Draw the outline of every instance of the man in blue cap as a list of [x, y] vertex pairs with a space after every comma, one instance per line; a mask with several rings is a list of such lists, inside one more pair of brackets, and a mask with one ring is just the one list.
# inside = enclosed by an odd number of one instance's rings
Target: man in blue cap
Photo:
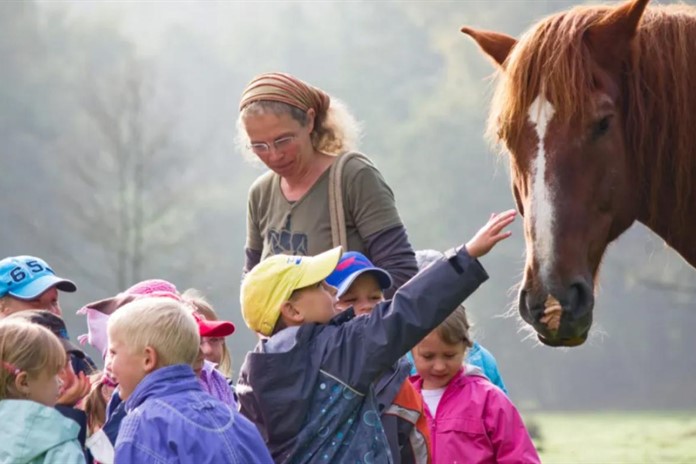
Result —
[[59, 316], [63, 315], [58, 301], [58, 291], [76, 292], [76, 285], [71, 281], [57, 276], [49, 265], [41, 259], [33, 256], [14, 256], [0, 260], [0, 318], [19, 311], [31, 309], [45, 309]]

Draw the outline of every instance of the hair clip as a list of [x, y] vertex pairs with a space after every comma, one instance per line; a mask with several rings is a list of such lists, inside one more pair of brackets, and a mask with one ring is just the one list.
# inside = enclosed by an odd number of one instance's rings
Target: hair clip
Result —
[[4, 361], [2, 363], [3, 368], [5, 369], [11, 374], [16, 376], [20, 373], [20, 369], [11, 363]]

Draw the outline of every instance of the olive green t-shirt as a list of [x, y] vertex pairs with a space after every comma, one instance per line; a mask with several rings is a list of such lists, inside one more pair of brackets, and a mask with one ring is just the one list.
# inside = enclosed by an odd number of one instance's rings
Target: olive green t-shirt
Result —
[[[280, 187], [280, 177], [272, 171], [262, 174], [252, 185], [249, 192], [246, 249], [261, 251], [261, 261], [270, 255], [279, 254], [306, 255], [312, 256], [333, 248], [328, 196], [329, 172], [328, 168], [303, 197], [294, 202], [289, 202], [284, 196]], [[392, 191], [376, 168], [357, 158], [353, 158], [344, 165], [342, 174], [343, 200], [346, 218], [347, 239], [350, 251], [365, 252], [363, 239], [377, 232], [402, 224], [396, 208], [394, 196]]]

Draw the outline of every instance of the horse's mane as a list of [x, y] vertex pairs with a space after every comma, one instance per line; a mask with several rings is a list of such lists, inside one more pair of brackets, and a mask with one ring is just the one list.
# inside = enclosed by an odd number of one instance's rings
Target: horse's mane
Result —
[[[696, 8], [685, 5], [651, 6], [644, 12], [635, 40], [630, 72], [626, 77], [626, 148], [636, 156], [635, 160], [645, 173], [648, 166], [651, 171], [642, 181], [643, 187], [650, 181], [650, 190], [646, 192], [652, 214], [657, 211], [660, 187], [665, 183], [673, 183], [677, 196], [674, 213], [679, 215], [692, 200], [696, 173]], [[573, 117], [579, 117], [581, 123], [587, 121], [591, 114], [590, 100], [581, 96], [589, 94], [593, 87], [591, 50], [584, 39], [586, 31], [601, 20], [611, 7], [594, 5], [578, 7], [546, 18], [526, 33], [512, 50], [494, 94], [488, 128], [491, 138], [516, 146], [526, 124], [528, 110], [534, 99], [542, 92], [553, 104], [556, 116], [566, 123]]]

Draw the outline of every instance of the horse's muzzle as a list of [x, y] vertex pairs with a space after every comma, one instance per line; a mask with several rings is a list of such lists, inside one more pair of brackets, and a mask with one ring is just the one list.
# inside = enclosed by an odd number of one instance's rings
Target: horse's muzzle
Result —
[[[540, 341], [544, 344], [550, 346], [565, 346], [569, 347], [581, 345], [587, 339], [593, 318], [594, 297], [592, 288], [585, 279], [576, 279], [573, 283], [563, 289], [554, 288], [551, 293], [540, 293], [525, 289], [521, 290], [519, 296], [519, 309], [521, 317], [534, 328]], [[555, 302], [556, 318], [549, 316], [549, 305], [551, 301]]]

